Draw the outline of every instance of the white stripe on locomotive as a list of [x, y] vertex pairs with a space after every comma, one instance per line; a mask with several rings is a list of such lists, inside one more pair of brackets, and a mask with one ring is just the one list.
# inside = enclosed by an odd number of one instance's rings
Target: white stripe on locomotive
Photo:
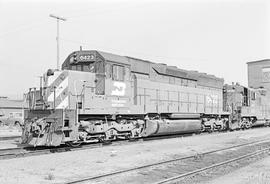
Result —
[[64, 100], [55, 108], [58, 109], [64, 109], [68, 107], [69, 100], [67, 95]]
[[[60, 86], [56, 86], [55, 93], [55, 98], [57, 98], [68, 86], [68, 77], [67, 77], [58, 85]], [[49, 102], [53, 102], [54, 100], [54, 92], [52, 91], [48, 98], [48, 100]]]
[[48, 77], [47, 85], [48, 87], [59, 77], [62, 72], [57, 72], [59, 71], [55, 72], [54, 71], [54, 75]]

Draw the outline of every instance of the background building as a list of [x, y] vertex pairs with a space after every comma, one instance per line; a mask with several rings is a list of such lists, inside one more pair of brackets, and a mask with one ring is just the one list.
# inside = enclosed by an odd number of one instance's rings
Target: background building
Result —
[[1, 123], [8, 124], [14, 123], [18, 121], [21, 122], [22, 122], [24, 115], [24, 109], [27, 107], [25, 102], [22, 100], [12, 100], [6, 97], [1, 97], [0, 95], [0, 119]]
[[268, 90], [270, 90], [270, 59], [264, 59], [266, 60], [261, 60], [249, 62], [247, 63], [248, 67], [248, 86], [252, 88], [264, 88]]

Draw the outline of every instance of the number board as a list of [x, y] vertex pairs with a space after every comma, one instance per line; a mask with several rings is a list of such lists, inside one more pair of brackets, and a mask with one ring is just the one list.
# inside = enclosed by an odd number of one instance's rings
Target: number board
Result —
[[95, 56], [92, 54], [79, 54], [77, 57], [77, 61], [80, 62], [91, 62], [95, 60]]

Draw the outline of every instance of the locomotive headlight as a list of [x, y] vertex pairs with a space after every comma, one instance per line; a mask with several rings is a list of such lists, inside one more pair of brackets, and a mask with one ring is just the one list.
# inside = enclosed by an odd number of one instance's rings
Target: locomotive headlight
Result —
[[48, 75], [46, 76], [50, 76], [54, 75], [55, 70], [51, 69], [48, 69], [46, 74]]
[[71, 56], [70, 60], [70, 64], [76, 63], [77, 61], [77, 54], [75, 53]]
[[73, 54], [73, 61], [76, 62], [77, 62], [77, 54]]

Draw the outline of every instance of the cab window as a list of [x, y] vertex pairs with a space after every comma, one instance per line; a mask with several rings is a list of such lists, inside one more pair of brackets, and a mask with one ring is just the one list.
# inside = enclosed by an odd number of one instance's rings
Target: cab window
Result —
[[130, 71], [129, 67], [126, 67], [125, 70], [125, 80], [128, 81], [130, 80]]
[[105, 66], [105, 73], [107, 78], [111, 78], [111, 65], [107, 63]]
[[104, 66], [105, 68], [104, 63], [103, 61], [98, 61], [96, 62], [95, 63], [95, 69], [94, 69], [97, 74], [104, 74], [105, 72]]
[[124, 69], [126, 69], [122, 66], [118, 65], [113, 65], [112, 70], [113, 76], [112, 74], [113, 80], [120, 81], [124, 81]]

